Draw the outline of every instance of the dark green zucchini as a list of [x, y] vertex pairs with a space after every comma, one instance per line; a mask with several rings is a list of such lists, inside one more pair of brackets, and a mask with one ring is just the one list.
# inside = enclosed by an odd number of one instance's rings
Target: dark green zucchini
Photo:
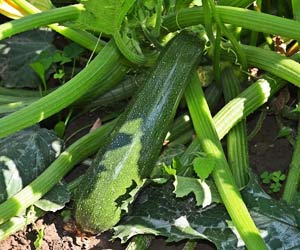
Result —
[[160, 56], [156, 65], [118, 122], [114, 131], [104, 147], [98, 153], [91, 167], [87, 171], [79, 187], [75, 210], [76, 223], [84, 230], [96, 233], [110, 229], [121, 219], [122, 210], [126, 205], [127, 193], [134, 187], [141, 185], [143, 179], [150, 174], [157, 159], [164, 139], [175, 114], [178, 105], [189, 79], [190, 72], [194, 69], [203, 50], [204, 44], [198, 37], [185, 33], [181, 33], [170, 41]]

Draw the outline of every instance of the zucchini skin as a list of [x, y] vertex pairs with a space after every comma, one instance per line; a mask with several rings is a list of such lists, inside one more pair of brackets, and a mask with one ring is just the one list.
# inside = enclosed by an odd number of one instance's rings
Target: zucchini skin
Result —
[[119, 222], [122, 212], [128, 190], [135, 186], [140, 186], [144, 178], [149, 176], [157, 159], [170, 124], [173, 119], [180, 100], [189, 81], [189, 75], [199, 61], [205, 44], [198, 38], [185, 32], [181, 32], [170, 41], [159, 57], [156, 65], [121, 117], [105, 146], [100, 149], [92, 165], [87, 171], [80, 184], [78, 192], [75, 198], [75, 216], [76, 222], [83, 230], [95, 233], [99, 233], [110, 229]]

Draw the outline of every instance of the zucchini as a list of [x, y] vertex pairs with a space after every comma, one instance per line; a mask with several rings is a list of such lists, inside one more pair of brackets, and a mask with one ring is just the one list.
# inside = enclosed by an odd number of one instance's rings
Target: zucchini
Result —
[[188, 82], [190, 73], [195, 67], [202, 53], [204, 45], [200, 39], [185, 32], [182, 32], [170, 41], [160, 56], [155, 66], [121, 117], [105, 146], [100, 149], [92, 165], [87, 171], [79, 187], [75, 200], [75, 218], [77, 223], [83, 230], [95, 233], [103, 232], [111, 228], [120, 220], [123, 209], [127, 209], [128, 192], [134, 187], [138, 188], [143, 184], [143, 179], [149, 176], [157, 159], [170, 124], [173, 119], [181, 97]]

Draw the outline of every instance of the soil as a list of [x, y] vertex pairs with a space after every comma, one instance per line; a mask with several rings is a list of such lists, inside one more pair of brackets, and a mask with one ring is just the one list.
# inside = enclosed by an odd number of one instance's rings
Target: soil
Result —
[[[37, 229], [44, 227], [44, 236], [41, 250], [78, 250], [82, 249], [99, 250], [105, 249], [122, 250], [126, 248], [126, 245], [122, 245], [119, 240], [112, 241], [110, 232], [95, 236], [89, 236], [83, 235], [77, 232], [72, 222], [65, 223], [60, 213], [48, 213], [33, 225], [29, 226], [25, 229], [16, 233], [0, 243], [0, 250], [26, 250], [35, 249], [34, 242], [37, 236]], [[292, 147], [286, 138], [276, 139], [278, 132], [278, 127], [276, 121], [275, 116], [269, 114], [264, 121], [262, 127], [258, 133], [249, 143], [249, 149], [250, 163], [254, 173], [259, 174], [266, 170], [270, 172], [280, 170], [286, 174], [292, 155]], [[159, 249], [172, 250], [183, 249], [184, 242], [173, 244], [166, 244], [163, 238], [156, 238], [152, 243], [149, 249], [154, 250]], [[196, 249], [207, 250], [215, 250], [214, 245], [206, 241], [200, 241]], [[257, 113], [249, 117], [248, 122], [248, 129], [250, 132], [257, 122], [258, 115]], [[83, 123], [91, 124], [91, 120], [95, 120], [96, 116], [92, 115], [87, 119], [80, 119], [81, 127]], [[77, 176], [73, 172], [68, 179], [72, 179]], [[76, 170], [82, 173], [82, 167]], [[278, 195], [274, 195], [275, 199], [278, 196]], [[263, 187], [267, 190], [266, 186]]]

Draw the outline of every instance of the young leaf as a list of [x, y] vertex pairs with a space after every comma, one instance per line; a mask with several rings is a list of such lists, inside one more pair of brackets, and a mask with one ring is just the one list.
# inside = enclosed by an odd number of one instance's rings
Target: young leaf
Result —
[[84, 28], [99, 32], [104, 32], [103, 33], [112, 35], [116, 32], [119, 32], [122, 23], [127, 13], [135, 2], [134, 0], [126, 0], [128, 1], [122, 0], [81, 0], [81, 3], [84, 4], [86, 11], [81, 13], [77, 21], [78, 24]]
[[194, 170], [199, 178], [202, 180], [205, 180], [212, 172], [215, 166], [215, 162], [214, 158], [207, 156], [203, 157], [198, 157], [194, 159], [193, 164]]
[[164, 170], [167, 174], [175, 176], [176, 174], [176, 170], [170, 165], [163, 164], [163, 168]]
[[280, 181], [284, 181], [286, 179], [286, 175], [285, 174], [281, 174], [279, 178]]
[[278, 182], [275, 182], [270, 185], [270, 190], [274, 193], [279, 192], [282, 185]]
[[220, 202], [220, 199], [217, 191], [215, 186], [214, 186], [213, 182], [209, 181], [206, 181], [194, 178], [179, 176], [175, 176], [175, 180], [173, 184], [175, 188], [174, 192], [177, 198], [180, 197], [184, 197], [191, 193], [194, 193], [196, 200], [196, 205], [199, 206], [205, 207], [211, 205], [211, 203], [216, 202]]
[[280, 181], [281, 171], [275, 171], [270, 175], [272, 176], [272, 180], [275, 182], [279, 182]]
[[45, 75], [46, 69], [42, 64], [42, 63], [37, 61], [32, 63], [31, 62], [30, 66], [35, 72], [39, 77], [41, 80], [43, 84], [44, 89], [46, 89], [46, 80]]
[[37, 230], [37, 237], [35, 241], [34, 242], [34, 246], [36, 250], [41, 250], [42, 244], [43, 244], [44, 232], [45, 228], [43, 225], [43, 227]]
[[270, 175], [267, 171], [265, 171], [260, 175], [260, 179], [261, 178], [263, 183], [265, 184], [269, 184], [271, 181], [272, 177], [271, 173]]
[[62, 79], [63, 78], [65, 74], [64, 70], [60, 69], [53, 75], [54, 80], [55, 79]]

